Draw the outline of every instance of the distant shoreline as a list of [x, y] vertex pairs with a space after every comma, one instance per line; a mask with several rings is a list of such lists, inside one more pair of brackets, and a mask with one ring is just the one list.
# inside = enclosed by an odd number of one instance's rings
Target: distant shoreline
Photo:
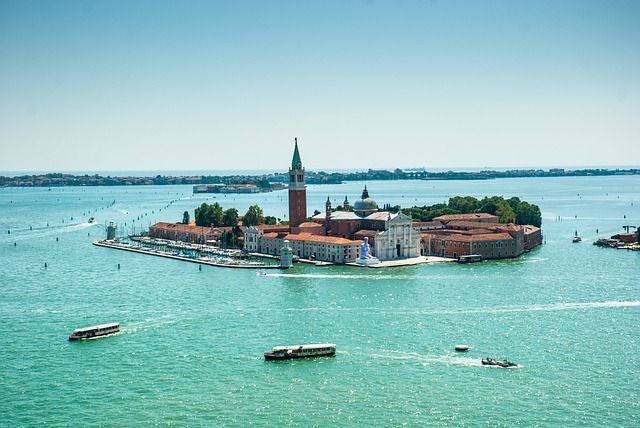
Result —
[[[77, 186], [121, 186], [144, 185], [187, 185], [210, 184], [254, 184], [266, 191], [271, 189], [270, 183], [286, 183], [288, 179], [287, 173], [280, 173], [249, 175], [190, 175], [123, 176], [83, 175], [56, 173], [48, 174], [24, 175], [12, 177], [0, 176], [0, 187], [54, 187]], [[552, 168], [547, 170], [541, 169], [518, 169], [501, 171], [487, 170], [474, 172], [460, 171], [432, 172], [424, 170], [372, 170], [357, 172], [339, 172], [307, 171], [306, 184], [339, 184], [350, 181], [419, 180], [487, 180], [502, 178], [574, 177], [597, 176], [640, 175], [640, 168], [618, 169], [596, 168], [574, 169]]]

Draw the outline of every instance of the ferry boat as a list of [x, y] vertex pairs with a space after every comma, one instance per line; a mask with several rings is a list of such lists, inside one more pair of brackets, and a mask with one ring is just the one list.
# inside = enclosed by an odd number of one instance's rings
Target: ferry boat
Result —
[[270, 351], [264, 353], [265, 360], [280, 360], [291, 359], [306, 358], [324, 356], [331, 356], [335, 354], [336, 350], [336, 344], [307, 344], [303, 345], [283, 346], [276, 346]]
[[120, 329], [120, 323], [109, 323], [100, 325], [82, 328], [74, 330], [69, 337], [70, 341], [78, 340], [91, 339], [113, 335], [119, 333]]

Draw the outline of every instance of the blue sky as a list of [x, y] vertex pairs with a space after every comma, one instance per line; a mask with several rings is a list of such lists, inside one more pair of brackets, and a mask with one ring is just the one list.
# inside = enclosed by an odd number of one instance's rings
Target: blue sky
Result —
[[147, 170], [285, 169], [290, 161], [295, 135], [299, 138], [302, 159], [308, 169], [326, 169], [398, 167], [459, 168], [526, 166], [639, 165], [640, 149], [640, 1], [292, 1], [0, 1], [0, 170], [92, 171]]

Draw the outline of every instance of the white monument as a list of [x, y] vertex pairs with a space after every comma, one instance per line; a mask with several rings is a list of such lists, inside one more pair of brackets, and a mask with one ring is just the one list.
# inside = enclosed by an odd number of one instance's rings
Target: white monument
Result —
[[358, 259], [356, 262], [363, 265], [367, 266], [374, 265], [380, 263], [380, 260], [370, 254], [370, 246], [368, 242], [368, 237], [364, 237], [364, 240], [360, 247], [360, 254]]
[[285, 239], [283, 246], [280, 251], [280, 268], [289, 268], [293, 267], [293, 250], [289, 245], [289, 241]]

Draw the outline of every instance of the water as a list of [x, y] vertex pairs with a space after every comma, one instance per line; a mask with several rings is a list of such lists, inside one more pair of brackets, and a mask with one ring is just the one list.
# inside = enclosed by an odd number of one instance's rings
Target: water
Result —
[[[352, 425], [415, 426], [634, 426], [640, 418], [640, 289], [640, 253], [597, 248], [590, 241], [620, 231], [622, 225], [640, 225], [640, 177], [510, 179], [476, 182], [368, 182], [369, 192], [381, 204], [421, 205], [440, 202], [453, 195], [514, 195], [541, 206], [546, 244], [518, 259], [466, 265], [446, 264], [384, 269], [296, 266], [294, 270], [257, 276], [253, 270], [229, 270], [192, 264], [91, 246], [91, 241], [103, 237], [105, 221], [115, 221], [123, 229], [143, 227], [158, 220], [176, 221], [201, 203], [215, 201], [243, 212], [254, 202], [264, 207], [265, 214], [283, 218], [287, 211], [285, 192], [255, 195], [191, 195], [191, 186], [24, 189], [0, 188], [0, 426], [149, 426], [160, 425], [225, 426], [270, 425], [301, 426]], [[266, 362], [260, 356], [274, 345], [329, 341], [339, 345], [336, 357], [304, 361]], [[322, 210], [328, 194], [335, 205], [358, 199], [364, 182], [330, 186], [308, 186], [309, 211]], [[121, 321], [122, 333], [115, 337], [78, 343], [65, 340], [74, 328], [112, 321]], [[518, 369], [483, 368], [479, 360], [487, 355], [519, 362]], [[452, 350], [456, 343], [468, 343], [473, 349], [461, 355]], [[570, 243], [575, 230], [584, 238], [581, 244]]]

